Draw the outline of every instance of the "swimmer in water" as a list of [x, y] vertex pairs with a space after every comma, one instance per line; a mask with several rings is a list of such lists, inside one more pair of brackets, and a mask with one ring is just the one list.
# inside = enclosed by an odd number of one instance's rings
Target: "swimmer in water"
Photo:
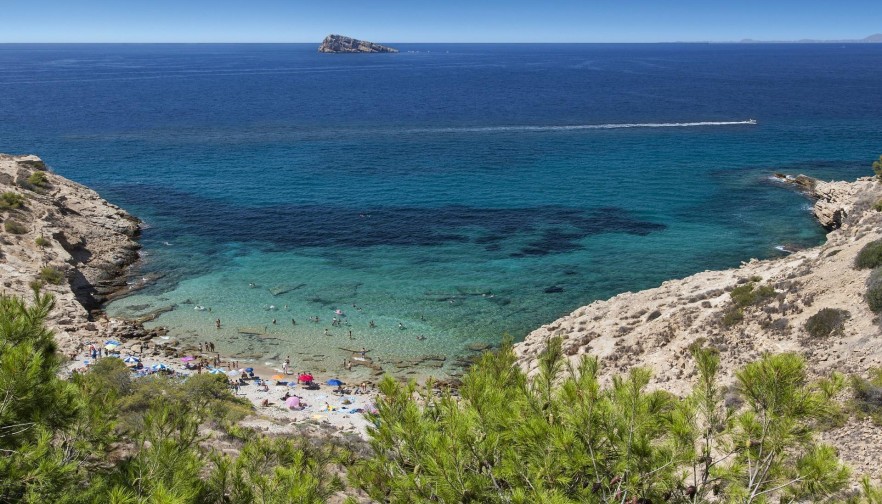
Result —
[[404, 330], [405, 329], [405, 325], [404, 327], [403, 323], [399, 322], [398, 324], [398, 328], [401, 330]]
[[376, 326], [375, 322], [372, 319], [369, 323], [369, 327], [371, 328], [375, 328]]

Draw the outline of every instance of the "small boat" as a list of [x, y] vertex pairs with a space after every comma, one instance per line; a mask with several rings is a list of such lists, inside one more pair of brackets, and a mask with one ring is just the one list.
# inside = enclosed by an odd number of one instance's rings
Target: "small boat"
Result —
[[753, 125], [757, 124], [757, 121], [754, 119], [749, 119], [746, 121], [748, 125], [749, 124]]

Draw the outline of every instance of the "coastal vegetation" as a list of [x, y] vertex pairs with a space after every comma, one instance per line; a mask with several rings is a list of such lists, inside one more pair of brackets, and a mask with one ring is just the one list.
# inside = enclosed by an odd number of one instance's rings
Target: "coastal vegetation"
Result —
[[11, 191], [7, 191], [0, 195], [0, 210], [4, 210], [17, 209], [22, 207], [25, 200], [24, 196], [18, 193]]
[[28, 232], [28, 228], [23, 224], [15, 220], [11, 219], [7, 219], [4, 223], [4, 227], [5, 231], [11, 234], [15, 234], [19, 235], [24, 234]]
[[730, 327], [737, 324], [743, 320], [744, 316], [744, 310], [749, 307], [757, 305], [764, 301], [774, 297], [776, 293], [774, 287], [770, 285], [766, 285], [756, 286], [762, 279], [758, 277], [753, 277], [743, 284], [733, 288], [730, 293], [730, 298], [732, 302], [732, 306], [724, 312], [721, 322], [724, 327]]
[[36, 170], [27, 178], [27, 182], [32, 186], [40, 188], [45, 187], [48, 183], [48, 179], [46, 175], [45, 171], [40, 170]]
[[881, 179], [882, 181], [882, 155], [880, 155], [878, 160], [875, 160], [872, 164], [872, 168], [877, 178]]
[[39, 279], [44, 282], [55, 285], [60, 285], [64, 279], [64, 274], [56, 268], [49, 266], [41, 268], [39, 275]]
[[876, 425], [882, 426], [882, 368], [878, 368], [871, 370], [869, 379], [858, 377], [852, 377], [853, 401], [853, 408], [861, 414], [869, 416]]
[[[558, 338], [551, 339], [541, 357], [537, 374], [530, 378], [517, 366], [511, 344], [479, 358], [457, 392], [384, 378], [370, 429], [370, 449], [331, 440], [275, 437], [238, 425], [252, 407], [231, 393], [223, 376], [204, 374], [183, 379], [159, 376], [135, 379], [120, 359], [101, 358], [88, 372], [59, 379], [61, 361], [52, 334], [43, 324], [54, 303], [52, 296], [35, 292], [31, 304], [12, 296], [0, 296], [0, 451], [0, 502], [221, 503], [325, 502], [332, 496], [367, 496], [378, 502], [657, 502], [690, 503], [713, 501], [761, 503], [780, 497], [788, 501], [878, 502], [878, 490], [867, 481], [861, 495], [845, 490], [851, 474], [832, 447], [816, 441], [816, 433], [845, 411], [834, 399], [847, 383], [841, 374], [810, 381], [802, 358], [793, 354], [769, 355], [740, 369], [733, 388], [720, 383], [720, 359], [715, 349], [692, 345], [697, 380], [686, 397], [648, 388], [650, 373], [638, 367], [606, 384], [600, 377], [601, 361], [585, 355], [576, 365], [567, 360]], [[854, 402], [863, 414], [878, 415], [882, 409], [882, 375], [866, 380], [853, 379]]]
[[126, 503], [252, 503], [323, 502], [344, 484], [330, 469], [352, 459], [351, 451], [339, 444], [264, 436], [235, 424], [252, 409], [243, 400], [233, 396], [222, 376], [198, 375], [183, 381], [172, 378], [131, 379], [131, 371], [118, 359], [100, 359], [90, 372], [64, 380], [57, 376], [61, 362], [52, 334], [43, 324], [54, 303], [52, 296], [36, 293], [31, 304], [10, 296], [0, 296], [0, 453], [0, 502], [59, 503], [97, 502]]
[[882, 265], [882, 240], [875, 240], [865, 245], [858, 254], [855, 260], [855, 267], [858, 269], [872, 269]]
[[867, 281], [867, 291], [865, 296], [869, 307], [874, 313], [882, 312], [882, 268], [878, 268], [873, 270]]
[[38, 246], [43, 247], [47, 247], [51, 244], [50, 240], [41, 235], [42, 236], [38, 236], [35, 240], [35, 244]]
[[719, 359], [713, 349], [693, 348], [699, 379], [691, 394], [683, 399], [659, 390], [648, 391], [649, 372], [638, 368], [604, 386], [600, 383], [598, 359], [585, 356], [577, 367], [567, 364], [559, 340], [551, 340], [540, 361], [539, 372], [531, 382], [515, 365], [510, 347], [483, 357], [466, 376], [458, 398], [385, 379], [375, 428], [370, 431], [374, 456], [355, 465], [353, 479], [377, 501], [394, 502], [706, 502], [711, 495], [728, 502], [767, 502], [772, 495], [787, 495], [790, 499], [819, 501], [831, 498], [843, 489], [850, 475], [831, 447], [814, 442], [814, 433], [824, 420], [837, 413], [838, 407], [830, 400], [845, 383], [840, 375], [812, 383], [807, 379], [803, 359], [791, 354], [769, 356], [744, 368], [737, 375], [737, 401], [726, 400], [727, 391], [719, 384]]
[[824, 308], [808, 319], [805, 325], [806, 331], [814, 338], [824, 338], [842, 331], [845, 323], [851, 314], [846, 310], [830, 308]]

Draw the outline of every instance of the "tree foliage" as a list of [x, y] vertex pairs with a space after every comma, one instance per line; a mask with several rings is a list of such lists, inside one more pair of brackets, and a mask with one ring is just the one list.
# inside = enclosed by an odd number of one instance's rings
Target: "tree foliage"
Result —
[[[831, 447], [816, 442], [814, 433], [839, 407], [830, 399], [842, 389], [842, 377], [809, 382], [801, 357], [788, 354], [766, 356], [737, 372], [737, 388], [729, 391], [719, 383], [720, 363], [717, 352], [692, 345], [697, 378], [692, 393], [682, 398], [650, 387], [650, 373], [642, 368], [603, 381], [599, 361], [589, 356], [571, 364], [557, 339], [550, 341], [530, 379], [517, 365], [511, 345], [485, 355], [467, 374], [459, 391], [435, 392], [432, 382], [422, 388], [385, 378], [370, 431], [373, 453], [358, 458], [341, 444], [266, 436], [235, 425], [249, 408], [230, 393], [222, 377], [199, 375], [183, 380], [165, 377], [134, 379], [119, 359], [100, 359], [88, 373], [58, 379], [59, 362], [53, 337], [43, 324], [53, 304], [51, 296], [36, 293], [32, 303], [0, 295], [0, 503], [262, 503], [323, 502], [347, 486], [342, 477], [348, 467], [351, 482], [379, 502], [650, 503], [844, 501], [841, 491], [850, 475]], [[882, 491], [867, 480], [861, 497], [848, 502], [879, 503]], [[874, 381], [859, 396], [875, 398]], [[740, 401], [724, 400], [735, 392]]]
[[802, 359], [794, 355], [768, 356], [740, 371], [737, 384], [745, 406], [737, 411], [726, 407], [718, 380], [719, 358], [712, 350], [693, 349], [699, 378], [692, 394], [683, 399], [647, 387], [651, 375], [638, 368], [604, 386], [599, 378], [599, 361], [585, 356], [575, 368], [566, 362], [558, 340], [551, 340], [532, 382], [517, 368], [510, 346], [482, 358], [464, 380], [459, 397], [385, 379], [371, 435], [375, 456], [358, 464], [353, 477], [376, 501], [398, 502], [705, 502], [713, 493], [729, 502], [760, 503], [781, 495], [813, 500], [833, 498], [845, 485], [849, 474], [831, 447], [813, 442], [814, 424], [833, 412], [829, 399], [842, 385], [842, 377], [812, 384], [807, 381]]

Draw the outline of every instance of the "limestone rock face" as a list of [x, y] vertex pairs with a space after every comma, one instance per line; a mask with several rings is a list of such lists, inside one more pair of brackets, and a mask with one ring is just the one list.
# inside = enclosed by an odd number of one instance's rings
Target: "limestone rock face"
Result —
[[[46, 323], [55, 331], [59, 348], [66, 353], [83, 341], [94, 338], [97, 327], [89, 312], [98, 308], [112, 295], [128, 289], [125, 278], [128, 267], [138, 260], [140, 221], [123, 210], [101, 198], [95, 191], [48, 171], [42, 160], [35, 156], [15, 156], [0, 154], [0, 194], [13, 193], [24, 198], [18, 205], [0, 207], [0, 219], [24, 224], [24, 228], [16, 233], [5, 230], [0, 233], [0, 286], [3, 292], [30, 300], [33, 282], [43, 282], [42, 290], [53, 294], [57, 303]], [[41, 277], [41, 270], [50, 268], [64, 275], [59, 283], [54, 284]]]
[[398, 53], [397, 49], [373, 43], [339, 35], [332, 34], [326, 37], [317, 51], [324, 53]]

